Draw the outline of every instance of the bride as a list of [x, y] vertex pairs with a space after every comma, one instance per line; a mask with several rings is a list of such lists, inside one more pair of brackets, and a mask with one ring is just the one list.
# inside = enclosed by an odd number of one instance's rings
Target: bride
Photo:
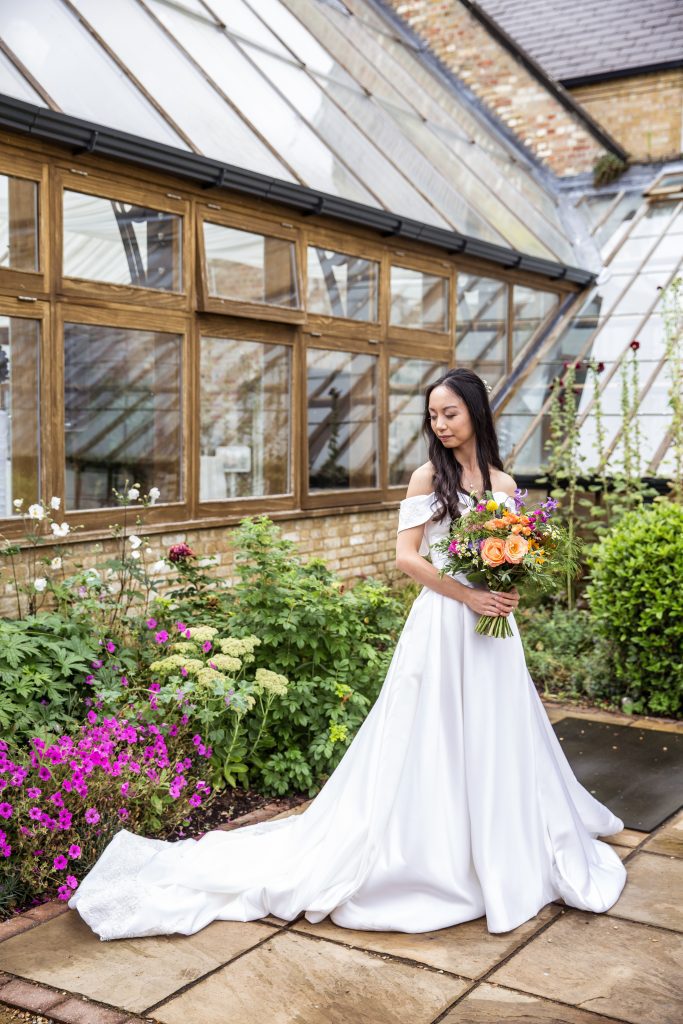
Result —
[[[438, 576], [443, 557], [433, 551], [431, 565], [422, 555], [447, 532], [452, 518], [468, 512], [468, 494], [489, 491], [511, 502], [516, 482], [503, 471], [485, 383], [472, 370], [452, 369], [425, 389], [424, 427], [430, 460], [413, 473], [399, 512], [396, 565], [423, 586], [408, 615], [377, 700], [332, 775], [303, 813], [174, 843], [146, 838], [122, 829], [113, 838], [68, 902], [102, 939], [196, 932], [214, 920], [250, 921], [271, 914], [290, 921], [303, 914], [313, 924], [327, 917], [343, 928], [417, 933], [449, 927], [484, 915], [489, 933], [513, 930], [554, 899], [584, 910], [603, 913], [617, 901], [627, 876], [616, 850], [596, 837], [619, 833], [624, 823], [579, 784], [556, 737], [528, 671], [513, 611], [520, 597], [472, 585], [463, 574]], [[509, 614], [513, 636], [503, 639], [479, 636], [473, 627], [481, 614]]]

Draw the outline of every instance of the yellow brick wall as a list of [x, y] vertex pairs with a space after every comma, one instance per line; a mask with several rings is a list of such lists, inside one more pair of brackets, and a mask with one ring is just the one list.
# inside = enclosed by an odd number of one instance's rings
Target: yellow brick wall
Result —
[[459, 0], [387, 0], [396, 12], [428, 45], [435, 56], [467, 85], [533, 153], [561, 177], [591, 171], [594, 164], [606, 151], [587, 128], [581, 118], [571, 112], [507, 49], [493, 37]]
[[683, 151], [683, 69], [676, 69], [578, 87], [571, 90], [572, 94], [609, 132], [631, 155], [635, 161], [676, 157]]
[[[395, 547], [398, 512], [397, 508], [319, 516], [300, 515], [294, 519], [277, 519], [284, 538], [294, 541], [301, 557], [321, 557], [328, 566], [351, 584], [363, 576], [381, 577], [386, 581], [409, 582], [409, 578], [395, 568]], [[201, 529], [179, 529], [150, 536], [151, 554], [145, 556], [149, 564], [159, 560], [171, 544], [187, 543], [198, 557], [214, 556], [218, 561], [213, 571], [216, 576], [229, 581], [233, 579], [233, 550], [227, 539], [236, 527], [221, 526]], [[111, 538], [93, 539], [78, 539], [62, 544], [66, 573], [75, 572], [74, 562], [80, 562], [84, 569], [99, 566], [116, 550]], [[0, 581], [0, 616], [16, 617], [17, 607], [6, 561]], [[27, 579], [24, 557], [16, 557], [19, 578], [23, 583]], [[47, 545], [40, 548], [40, 556], [51, 558], [55, 552]], [[159, 593], [163, 593], [164, 574], [157, 576]]]

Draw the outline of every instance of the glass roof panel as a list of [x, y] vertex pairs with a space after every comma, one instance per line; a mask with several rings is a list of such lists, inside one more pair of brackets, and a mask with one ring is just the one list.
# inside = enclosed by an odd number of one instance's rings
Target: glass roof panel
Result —
[[[295, 180], [289, 170], [220, 96], [201, 73], [185, 58], [167, 35], [135, 0], [117, 0], [117, 4], [104, 4], [97, 0], [78, 0], [79, 10], [130, 70], [162, 106], [202, 153], [242, 167], [290, 181]], [[101, 112], [100, 123], [107, 123], [107, 115], [112, 106], [111, 100], [105, 111]]]
[[0, 49], [0, 93], [33, 103], [39, 106], [46, 107], [45, 102], [39, 94], [16, 67], [4, 52]]
[[234, 101], [245, 116], [266, 137], [305, 183], [318, 190], [334, 193], [355, 201], [376, 205], [376, 200], [334, 153], [327, 147], [285, 99], [249, 61], [238, 47], [221, 29], [187, 16], [158, 0], [147, 0], [148, 4], [180, 43], [223, 91]]
[[[73, 14], [58, 0], [31, 0], [31, 4], [19, 3], [0, 3], [0, 35], [8, 46], [63, 111], [81, 118], [185, 149], [189, 148]], [[111, 5], [100, 5], [101, 10], [112, 9]]]
[[301, 115], [331, 147], [343, 154], [350, 166], [362, 168], [363, 178], [382, 204], [391, 211], [446, 228], [451, 226], [393, 165], [373, 142], [356, 127], [311, 76], [293, 64], [272, 56], [248, 44], [240, 44], [241, 48], [278, 88], [295, 106]]
[[220, 20], [225, 27], [225, 31], [229, 34], [233, 33], [270, 51], [284, 57], [290, 56], [289, 52], [269, 30], [262, 20], [249, 8], [243, 0], [207, 0], [212, 11]]

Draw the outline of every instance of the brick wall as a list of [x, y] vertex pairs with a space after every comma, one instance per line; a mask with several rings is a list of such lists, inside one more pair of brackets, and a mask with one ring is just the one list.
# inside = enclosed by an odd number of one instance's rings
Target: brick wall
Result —
[[[398, 521], [398, 509], [386, 509], [325, 516], [302, 516], [289, 520], [278, 520], [282, 536], [295, 542], [302, 557], [321, 557], [329, 567], [350, 583], [362, 576], [381, 577], [389, 581], [409, 582], [409, 578], [395, 568], [396, 529]], [[158, 533], [150, 537], [151, 554], [147, 556], [148, 564], [158, 560], [171, 544], [186, 542], [199, 557], [215, 556], [218, 561], [214, 570], [216, 577], [232, 581], [232, 548], [227, 539], [235, 527], [220, 526], [200, 529], [183, 529], [167, 533]], [[80, 562], [84, 568], [100, 566], [114, 550], [114, 543], [108, 537], [100, 540], [80, 539], [63, 544], [65, 569], [68, 574], [75, 571], [74, 561]], [[14, 591], [6, 570], [0, 579], [0, 616], [14, 617], [17, 613]], [[26, 573], [23, 558], [18, 557], [18, 577], [25, 581]], [[40, 555], [50, 557], [55, 554], [49, 546], [40, 549]], [[159, 576], [159, 592], [163, 593], [163, 574]]]
[[484, 25], [471, 14], [459, 0], [385, 0], [408, 25], [428, 44], [433, 54], [451, 71], [456, 74], [519, 139], [532, 153], [562, 177], [589, 171], [606, 150], [586, 127], [581, 118], [573, 114], [511, 53], [489, 33]]
[[636, 160], [645, 160], [677, 157], [683, 150], [683, 68], [624, 78], [573, 88], [571, 92], [575, 99], [585, 107]]

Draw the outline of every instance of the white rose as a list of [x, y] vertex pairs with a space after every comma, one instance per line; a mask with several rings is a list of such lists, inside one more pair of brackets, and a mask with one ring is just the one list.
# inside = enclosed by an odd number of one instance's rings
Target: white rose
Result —
[[20, 510], [23, 504], [23, 499], [20, 498], [13, 501], [13, 505], [15, 509]]
[[160, 490], [156, 487], [152, 487], [149, 492], [149, 497], [152, 504], [158, 500], [160, 496]]
[[139, 536], [133, 534], [128, 537], [128, 541], [133, 549], [136, 550], [141, 546], [142, 542]]
[[139, 488], [132, 488], [128, 490], [127, 495], [128, 500], [132, 501], [136, 500], [139, 496]]
[[140, 558], [140, 554], [139, 550], [136, 549], [131, 552], [131, 558], [135, 559], [139, 559]]
[[60, 570], [62, 567], [62, 561], [61, 557], [57, 556], [52, 559], [50, 563], [50, 568], [54, 571]]
[[35, 590], [39, 592], [43, 592], [47, 586], [47, 582], [46, 578], [42, 577], [37, 577], [34, 582], [34, 586]]
[[42, 505], [38, 504], [31, 504], [28, 509], [28, 514], [30, 518], [38, 520], [42, 520], [45, 514]]
[[50, 503], [52, 510], [59, 510], [61, 503], [61, 497], [52, 496]]
[[163, 560], [159, 560], [151, 565], [149, 569], [149, 573], [153, 575], [159, 574], [165, 572], [167, 569], [167, 565]]
[[65, 521], [60, 525], [53, 523], [51, 525], [51, 529], [55, 537], [63, 537], [67, 536], [70, 530], [69, 526]]

